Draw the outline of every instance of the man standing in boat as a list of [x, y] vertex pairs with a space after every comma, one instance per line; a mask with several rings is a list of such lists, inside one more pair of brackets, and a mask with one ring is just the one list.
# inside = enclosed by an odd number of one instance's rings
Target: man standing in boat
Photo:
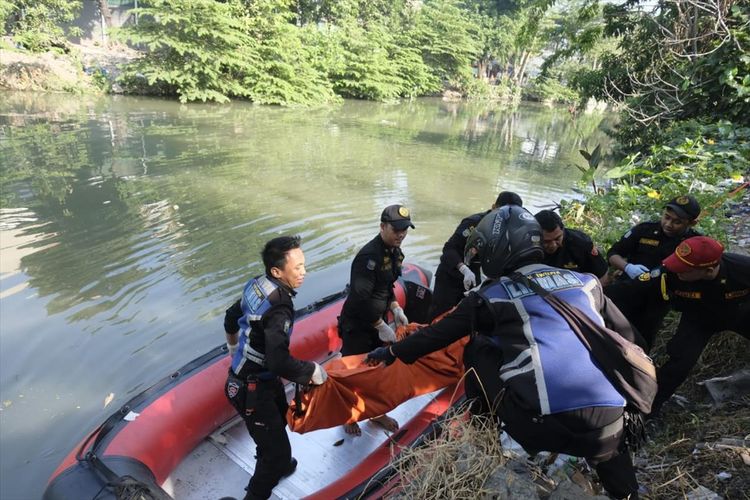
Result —
[[497, 419], [499, 425], [531, 454], [544, 450], [584, 457], [595, 468], [606, 490], [616, 498], [638, 498], [638, 485], [630, 455], [625, 447], [624, 410], [626, 401], [592, 358], [591, 354], [564, 318], [522, 281], [529, 280], [577, 307], [597, 322], [603, 322], [629, 340], [637, 340], [629, 322], [604, 295], [600, 283], [594, 276], [543, 265], [542, 230], [530, 212], [518, 206], [508, 205], [490, 213], [481, 220], [467, 241], [465, 262], [479, 259], [483, 273], [490, 278], [460, 302], [456, 309], [437, 322], [414, 333], [398, 343], [373, 350], [364, 361], [369, 364], [399, 360], [408, 364], [467, 335], [473, 336], [465, 348], [464, 359], [467, 374], [465, 385], [473, 413]]
[[436, 271], [434, 289], [428, 315], [430, 321], [453, 307], [463, 299], [465, 292], [479, 284], [480, 269], [478, 264], [472, 262], [468, 265], [463, 262], [463, 253], [467, 239], [482, 218], [492, 210], [508, 204], [522, 206], [523, 202], [520, 196], [514, 192], [501, 191], [491, 209], [468, 216], [461, 221], [450, 238], [444, 244], [439, 264]]
[[[343, 343], [341, 354], [345, 356], [366, 353], [386, 343], [396, 341], [395, 333], [386, 320], [386, 314], [390, 308], [397, 325], [406, 325], [409, 321], [396, 299], [393, 289], [394, 284], [401, 274], [404, 255], [400, 247], [407, 234], [409, 228], [415, 227], [411, 221], [409, 208], [397, 204], [386, 207], [381, 214], [380, 232], [357, 253], [351, 267], [350, 287], [348, 296], [343, 306], [338, 325], [338, 330]], [[396, 419], [383, 415], [370, 420], [393, 432], [399, 428]], [[360, 435], [361, 431], [357, 422], [345, 425], [346, 434]]]
[[254, 473], [247, 486], [245, 500], [268, 499], [278, 482], [295, 471], [298, 462], [291, 456], [291, 447], [286, 431], [286, 414], [288, 405], [281, 377], [296, 383], [318, 385], [327, 379], [326, 371], [317, 363], [298, 360], [289, 354], [289, 344], [294, 322], [294, 308], [292, 300], [305, 278], [305, 260], [299, 237], [282, 236], [268, 241], [262, 252], [265, 274], [251, 279], [245, 286], [241, 298], [226, 311], [224, 323], [228, 350], [233, 359], [225, 387], [226, 395], [244, 421], [249, 432], [257, 447], [257, 459]]

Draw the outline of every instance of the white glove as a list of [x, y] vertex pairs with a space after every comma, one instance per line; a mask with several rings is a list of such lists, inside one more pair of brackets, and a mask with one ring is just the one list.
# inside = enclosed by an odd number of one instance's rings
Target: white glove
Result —
[[313, 385], [320, 385], [324, 383], [328, 378], [327, 374], [325, 370], [321, 365], [315, 363], [315, 369], [309, 382]]
[[393, 313], [395, 322], [397, 326], [403, 326], [408, 325], [408, 319], [403, 310], [400, 306], [397, 305], [391, 309]]
[[476, 276], [467, 265], [461, 263], [459, 270], [463, 275], [463, 283], [464, 287], [467, 291], [476, 286]]
[[396, 335], [392, 328], [386, 323], [382, 320], [374, 327], [378, 330], [378, 335], [380, 340], [384, 342], [396, 342], [397, 340]]
[[650, 269], [644, 265], [638, 264], [627, 264], [624, 269], [624, 272], [632, 279], [636, 279], [641, 275], [645, 273], [649, 273]]
[[238, 348], [238, 343], [232, 344], [231, 345], [228, 341], [226, 344], [229, 356], [233, 357], [236, 352]]

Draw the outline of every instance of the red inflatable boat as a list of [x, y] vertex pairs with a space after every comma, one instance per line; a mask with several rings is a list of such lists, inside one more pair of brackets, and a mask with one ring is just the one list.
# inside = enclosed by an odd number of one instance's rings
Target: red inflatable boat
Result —
[[[241, 421], [225, 398], [223, 390], [230, 361], [225, 347], [221, 346], [194, 360], [130, 400], [70, 452], [52, 475], [44, 495], [45, 500], [134, 498], [218, 499], [224, 497], [241, 497], [254, 467], [254, 445]], [[377, 424], [362, 423], [362, 437], [347, 436], [341, 427], [310, 432], [302, 435], [289, 432], [293, 453], [299, 463], [297, 471], [279, 484], [274, 491], [275, 498], [364, 498], [381, 495], [392, 481], [394, 472], [388, 465], [401, 448], [417, 445], [437, 430], [436, 422], [463, 392], [460, 388], [448, 388], [407, 401], [389, 413], [401, 423], [399, 431], [389, 437]], [[309, 276], [294, 303], [299, 307], [291, 344], [291, 354], [302, 359], [324, 362], [337, 355], [340, 345], [336, 324], [346, 293], [345, 282], [348, 277], [348, 266], [338, 265], [321, 274]], [[396, 288], [396, 295], [411, 320], [424, 322], [429, 300], [430, 274], [418, 266], [407, 264]], [[286, 393], [291, 396], [290, 383]]]

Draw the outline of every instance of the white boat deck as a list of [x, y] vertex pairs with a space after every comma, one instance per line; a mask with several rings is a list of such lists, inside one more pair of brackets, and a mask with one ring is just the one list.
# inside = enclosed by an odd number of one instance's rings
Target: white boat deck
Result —
[[[176, 500], [216, 500], [226, 497], [242, 498], [255, 465], [255, 446], [248, 433], [243, 422], [237, 417], [204, 441], [184, 459], [163, 484], [164, 489]], [[273, 499], [299, 499], [315, 492], [338, 479], [352, 469], [379, 446], [387, 446], [390, 442], [387, 432], [379, 425], [367, 421], [359, 423], [363, 434], [357, 437], [347, 435], [341, 427], [299, 434], [287, 430], [290, 439], [293, 455], [299, 462], [295, 473], [281, 481], [274, 491]], [[388, 414], [404, 426], [441, 391], [436, 392], [408, 400]]]

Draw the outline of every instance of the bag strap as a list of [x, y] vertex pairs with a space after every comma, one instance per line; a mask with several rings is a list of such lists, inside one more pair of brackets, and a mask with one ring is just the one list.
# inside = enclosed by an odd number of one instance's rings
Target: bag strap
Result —
[[591, 352], [591, 345], [589, 339], [586, 334], [587, 329], [580, 328], [579, 323], [591, 324], [591, 319], [576, 307], [569, 304], [542, 287], [538, 284], [519, 272], [517, 271], [508, 276], [515, 282], [518, 282], [524, 285], [540, 296], [552, 306], [568, 323], [587, 349]]

